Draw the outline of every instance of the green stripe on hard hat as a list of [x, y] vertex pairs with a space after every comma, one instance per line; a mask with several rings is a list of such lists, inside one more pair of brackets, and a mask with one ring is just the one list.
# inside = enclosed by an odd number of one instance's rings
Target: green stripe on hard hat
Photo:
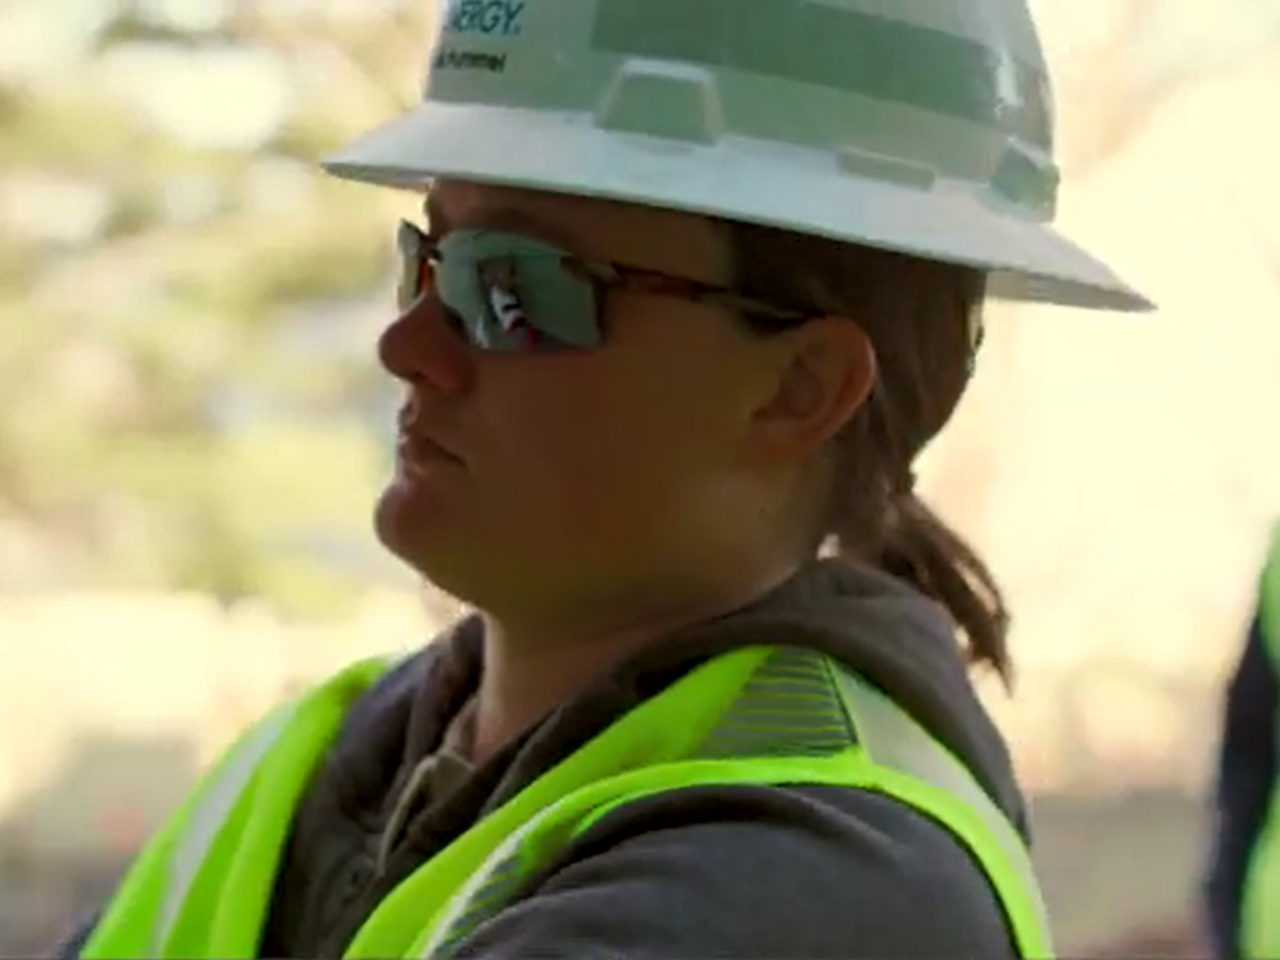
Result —
[[592, 38], [595, 48], [605, 52], [673, 60], [710, 67], [720, 67], [856, 93], [879, 101], [907, 105], [1005, 131], [1045, 150], [1051, 149], [1051, 120], [1044, 64], [1037, 58], [1033, 64], [1022, 64], [1009, 53], [950, 33], [854, 9], [848, 4], [778, 2], [774, 0], [750, 0], [755, 6], [773, 2], [778, 10], [776, 19], [743, 16], [742, 0], [601, 0]]
[[1150, 303], [1106, 266], [1050, 228], [1060, 175], [1051, 155], [1051, 102], [1041, 49], [1024, 0], [730, 0], [450, 0], [440, 18], [422, 103], [326, 160], [325, 169], [347, 179], [416, 190], [441, 176], [637, 203], [787, 229], [983, 269], [993, 297], [1116, 310], [1146, 310]]

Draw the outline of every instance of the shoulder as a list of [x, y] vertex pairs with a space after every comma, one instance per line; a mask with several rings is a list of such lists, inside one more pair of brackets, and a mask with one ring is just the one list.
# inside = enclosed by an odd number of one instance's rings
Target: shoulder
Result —
[[946, 829], [894, 799], [863, 791], [834, 787], [790, 788], [735, 786], [690, 788], [632, 802], [601, 819], [535, 879], [524, 898], [477, 930], [459, 955], [490, 958], [545, 955], [659, 957], [703, 955], [774, 958], [979, 956], [1004, 957], [1016, 955], [1001, 907], [983, 871]]
[[1280, 662], [1273, 654], [1272, 638], [1268, 638], [1262, 616], [1258, 612], [1251, 621], [1244, 645], [1226, 688], [1225, 697], [1229, 713], [1239, 714], [1242, 722], [1247, 718], [1247, 723], [1258, 735], [1269, 734], [1274, 727], [1273, 720], [1280, 695]]
[[1258, 632], [1273, 668], [1280, 668], [1280, 520], [1273, 527], [1269, 552], [1264, 564], [1258, 590], [1256, 621], [1252, 629]]

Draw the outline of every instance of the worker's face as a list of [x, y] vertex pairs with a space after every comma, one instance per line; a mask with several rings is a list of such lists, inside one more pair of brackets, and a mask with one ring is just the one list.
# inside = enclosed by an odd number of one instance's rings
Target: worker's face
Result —
[[[472, 230], [483, 228], [551, 242], [587, 260], [608, 261], [718, 285], [730, 280], [728, 247], [721, 229], [706, 219], [634, 206], [447, 181], [432, 188], [429, 232], [464, 269], [447, 277], [444, 266], [409, 293], [402, 313], [380, 338], [380, 356], [385, 367], [408, 386], [396, 475], [378, 502], [376, 525], [383, 543], [440, 587], [492, 613], [550, 618], [565, 607], [604, 618], [640, 601], [635, 592], [665, 591], [668, 584], [697, 582], [763, 548], [761, 532], [776, 512], [788, 472], [820, 438], [782, 438], [763, 429], [794, 343], [751, 335], [728, 309], [681, 297], [614, 288], [600, 299], [601, 341], [590, 347], [522, 349], [524, 318], [590, 341], [589, 318], [567, 308], [550, 317], [533, 273], [523, 282], [508, 262], [486, 260]], [[472, 341], [501, 342], [505, 350], [481, 349], [462, 334], [469, 321], [444, 305], [464, 286], [489, 304], [483, 333], [472, 316]], [[518, 295], [514, 314], [506, 296]]]

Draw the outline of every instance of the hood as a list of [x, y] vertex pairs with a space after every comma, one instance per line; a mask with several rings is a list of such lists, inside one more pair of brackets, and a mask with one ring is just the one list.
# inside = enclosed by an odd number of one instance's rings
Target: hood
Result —
[[787, 581], [746, 607], [683, 631], [633, 661], [630, 668], [640, 673], [748, 644], [769, 643], [815, 649], [837, 659], [886, 692], [969, 768], [980, 784], [1026, 838], [1028, 831], [1025, 803], [1016, 782], [1007, 746], [976, 694], [965, 658], [946, 613], [938, 604], [896, 578], [867, 566], [838, 559], [821, 559], [807, 565]]

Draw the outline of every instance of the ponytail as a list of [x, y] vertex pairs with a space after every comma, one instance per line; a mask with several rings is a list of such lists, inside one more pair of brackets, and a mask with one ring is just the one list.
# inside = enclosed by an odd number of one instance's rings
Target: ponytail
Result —
[[834, 467], [828, 494], [824, 537], [834, 537], [839, 555], [874, 566], [903, 581], [941, 605], [962, 637], [970, 662], [991, 667], [1011, 689], [1013, 670], [1007, 643], [1010, 617], [997, 581], [973, 548], [919, 497], [910, 465], [920, 444], [904, 442], [906, 420], [890, 392], [877, 383], [865, 406], [833, 441]]
[[893, 497], [879, 545], [869, 559], [879, 568], [908, 583], [943, 606], [964, 637], [971, 662], [989, 665], [1000, 675], [1008, 689], [1012, 683], [1012, 668], [1006, 641], [1009, 625], [1009, 618], [1002, 594], [993, 576], [972, 548], [911, 490]]

